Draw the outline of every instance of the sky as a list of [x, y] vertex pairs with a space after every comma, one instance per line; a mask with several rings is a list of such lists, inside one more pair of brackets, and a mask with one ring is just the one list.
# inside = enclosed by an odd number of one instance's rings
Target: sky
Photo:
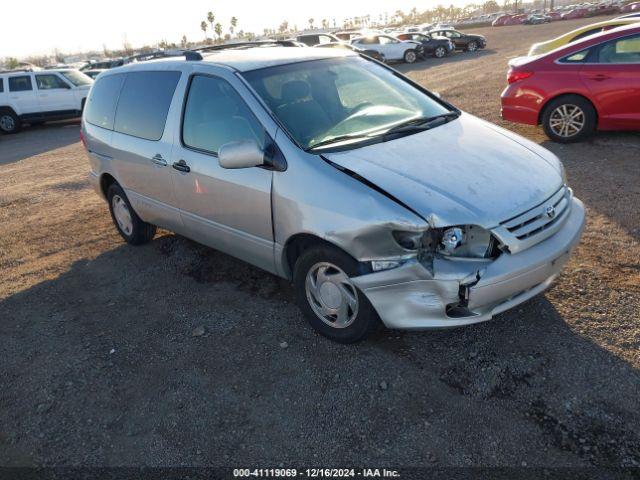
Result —
[[208, 11], [213, 11], [227, 33], [230, 18], [235, 15], [238, 19], [238, 29], [260, 33], [265, 28], [277, 28], [283, 20], [288, 20], [290, 25], [306, 26], [310, 17], [315, 18], [315, 25], [319, 24], [322, 18], [326, 18], [331, 22], [334, 17], [339, 25], [345, 17], [359, 16], [365, 14], [378, 15], [386, 11], [392, 13], [399, 9], [407, 11], [414, 7], [421, 11], [443, 4], [464, 5], [466, 0], [218, 0], [103, 0], [99, 2], [92, 0], [5, 0], [1, 9], [0, 30], [3, 39], [0, 43], [0, 57], [50, 54], [56, 48], [63, 52], [102, 50], [103, 44], [110, 48], [122, 48], [125, 38], [134, 47], [145, 45], [154, 45], [162, 39], [178, 43], [183, 34], [191, 41], [198, 41], [204, 38], [199, 24], [205, 19]]

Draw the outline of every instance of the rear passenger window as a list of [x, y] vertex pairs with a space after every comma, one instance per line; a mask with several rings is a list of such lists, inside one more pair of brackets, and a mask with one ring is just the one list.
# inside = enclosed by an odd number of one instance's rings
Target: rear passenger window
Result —
[[224, 143], [243, 140], [254, 140], [262, 148], [265, 142], [266, 133], [234, 88], [226, 81], [218, 78], [205, 76], [194, 76], [191, 82], [184, 113], [182, 139], [185, 146], [215, 154]]
[[125, 75], [123, 74], [117, 74], [99, 78], [93, 85], [85, 109], [85, 117], [86, 121], [96, 126], [108, 129], [113, 130], [116, 106]]
[[9, 77], [9, 89], [11, 92], [28, 91], [32, 90], [32, 84], [30, 76], [18, 76], [14, 77]]
[[180, 72], [133, 72], [127, 74], [119, 97], [114, 126], [114, 131], [148, 140], [157, 141], [162, 137], [170, 105], [181, 74]]

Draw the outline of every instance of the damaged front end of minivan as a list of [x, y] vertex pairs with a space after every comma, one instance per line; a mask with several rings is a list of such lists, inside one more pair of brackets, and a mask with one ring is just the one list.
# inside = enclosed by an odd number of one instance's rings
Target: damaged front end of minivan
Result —
[[[495, 315], [527, 300], [548, 288], [559, 274], [579, 240], [584, 224], [584, 207], [578, 199], [573, 198], [568, 190], [567, 205], [557, 223], [547, 227], [554, 232], [521, 251], [515, 246], [516, 254], [511, 251], [509, 240], [502, 235], [503, 225], [488, 229], [475, 225], [430, 226], [424, 231], [393, 231], [392, 235], [401, 248], [402, 254], [397, 257], [371, 261], [372, 273], [353, 278], [354, 284], [366, 295], [387, 327], [406, 329], [445, 328], [470, 324], [489, 320]], [[540, 221], [538, 210], [547, 208], [542, 205], [533, 209], [528, 226]]]

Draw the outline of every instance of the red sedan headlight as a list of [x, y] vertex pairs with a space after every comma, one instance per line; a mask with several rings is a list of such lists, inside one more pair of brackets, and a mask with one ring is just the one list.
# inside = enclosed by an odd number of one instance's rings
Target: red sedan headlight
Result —
[[534, 72], [519, 71], [509, 70], [507, 74], [507, 80], [509, 84], [510, 84], [523, 80], [532, 76]]

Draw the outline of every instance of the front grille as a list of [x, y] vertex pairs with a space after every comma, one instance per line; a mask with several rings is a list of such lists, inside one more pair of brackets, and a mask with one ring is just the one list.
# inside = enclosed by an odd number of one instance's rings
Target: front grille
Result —
[[554, 234], [566, 219], [570, 211], [572, 191], [564, 185], [546, 200], [523, 213], [501, 222], [499, 226], [494, 230], [494, 234], [508, 247], [512, 254], [530, 247]]

